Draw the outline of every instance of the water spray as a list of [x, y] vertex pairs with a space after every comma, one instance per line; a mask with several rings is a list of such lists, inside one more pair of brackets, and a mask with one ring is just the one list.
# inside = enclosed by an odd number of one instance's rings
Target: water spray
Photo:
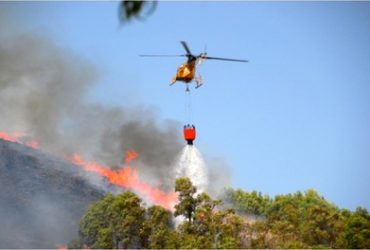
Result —
[[194, 145], [186, 145], [182, 150], [178, 158], [175, 168], [175, 174], [176, 178], [183, 177], [188, 177], [192, 181], [193, 185], [197, 187], [197, 193], [200, 193], [206, 191], [208, 187], [208, 174], [205, 162], [201, 153]]
[[192, 111], [191, 102], [191, 93], [188, 87], [185, 92], [185, 105], [187, 120], [188, 124], [183, 126], [183, 138], [187, 143], [180, 153], [178, 158], [175, 164], [175, 174], [176, 178], [183, 177], [188, 177], [192, 181], [193, 185], [197, 187], [197, 193], [205, 192], [208, 188], [208, 174], [205, 162], [202, 155], [198, 149], [192, 144], [196, 138], [196, 130], [195, 126], [191, 122]]

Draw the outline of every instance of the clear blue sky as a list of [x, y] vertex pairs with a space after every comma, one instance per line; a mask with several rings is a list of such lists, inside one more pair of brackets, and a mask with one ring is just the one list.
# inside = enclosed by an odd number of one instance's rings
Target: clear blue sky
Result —
[[121, 28], [118, 21], [118, 2], [40, 2], [18, 3], [14, 1], [13, 6], [21, 18], [26, 20], [33, 32], [50, 36], [61, 47], [71, 49], [77, 54], [90, 59], [99, 68], [101, 77], [98, 85], [91, 94], [91, 99], [110, 105], [146, 105], [155, 108], [162, 119], [172, 119], [185, 123], [184, 106], [184, 86], [180, 84], [171, 87], [167, 86], [183, 58], [165, 58], [161, 59], [141, 58], [137, 54], [180, 54], [184, 52], [178, 41], [185, 39], [194, 53], [200, 53], [206, 45], [208, 54], [214, 56], [248, 59], [248, 64], [214, 61], [208, 61], [198, 69], [205, 81], [204, 87], [192, 92], [193, 102], [193, 122], [197, 126], [199, 135], [196, 142], [200, 150], [209, 157], [224, 158], [231, 168], [233, 179], [233, 187], [259, 191], [270, 195], [289, 193], [313, 188], [340, 207], [353, 209], [360, 205], [370, 209], [370, 2], [160, 2], [154, 14], [143, 22], [135, 21]]

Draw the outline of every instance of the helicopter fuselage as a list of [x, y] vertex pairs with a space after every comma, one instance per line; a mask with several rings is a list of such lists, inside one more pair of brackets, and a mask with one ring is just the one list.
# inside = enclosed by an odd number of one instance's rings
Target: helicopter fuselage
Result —
[[187, 60], [189, 61], [185, 63], [178, 67], [177, 72], [175, 77], [176, 81], [182, 81], [187, 83], [191, 82], [194, 78], [195, 74], [195, 70], [196, 60]]
[[189, 88], [188, 84], [194, 80], [196, 84], [195, 88], [199, 88], [203, 83], [203, 79], [200, 75], [196, 77], [195, 74], [197, 64], [201, 64], [203, 60], [221, 60], [225, 61], [244, 62], [248, 62], [247, 60], [235, 59], [217, 57], [213, 57], [207, 56], [206, 52], [200, 54], [196, 56], [193, 54], [191, 52], [185, 41], [180, 41], [187, 54], [177, 55], [140, 55], [147, 57], [187, 57], [187, 61], [179, 67], [177, 69], [176, 75], [172, 78], [170, 86], [174, 84], [178, 81], [184, 82], [187, 86], [187, 92]]

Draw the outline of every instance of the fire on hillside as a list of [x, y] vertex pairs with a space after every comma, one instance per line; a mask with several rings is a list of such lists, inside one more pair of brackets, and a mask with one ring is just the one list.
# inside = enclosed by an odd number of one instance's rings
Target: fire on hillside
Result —
[[[140, 179], [138, 170], [129, 166], [132, 161], [138, 157], [138, 153], [134, 150], [130, 150], [126, 153], [123, 166], [117, 169], [113, 169], [107, 166], [101, 165], [97, 163], [85, 161], [80, 155], [76, 153], [71, 156], [64, 156], [63, 158], [86, 171], [95, 173], [105, 178], [109, 183], [118, 187], [131, 190], [155, 204], [170, 210], [172, 209], [176, 200], [177, 196], [175, 192], [166, 192], [157, 187], [154, 187]], [[19, 143], [34, 149], [39, 149], [38, 142], [30, 138], [23, 133], [16, 132], [10, 133], [0, 132], [0, 139], [13, 142]]]

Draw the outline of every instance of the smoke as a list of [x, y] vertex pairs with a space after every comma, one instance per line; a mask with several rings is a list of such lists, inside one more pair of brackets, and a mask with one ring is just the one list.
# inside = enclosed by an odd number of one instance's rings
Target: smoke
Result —
[[[30, 137], [36, 139], [40, 148], [56, 155], [65, 155], [70, 156], [78, 152], [84, 159], [113, 167], [122, 166], [124, 153], [130, 150], [136, 150], [140, 155], [135, 164], [139, 170], [142, 180], [169, 191], [173, 188], [175, 177], [181, 175], [189, 175], [199, 190], [212, 192], [221, 189], [220, 185], [229, 184], [228, 171], [222, 161], [207, 160], [207, 165], [213, 170], [208, 173], [203, 159], [198, 149], [194, 147], [186, 147], [182, 149], [184, 142], [180, 140], [179, 133], [181, 125], [173, 121], [160, 121], [155, 112], [150, 108], [139, 106], [110, 107], [97, 103], [92, 103], [88, 101], [89, 94], [99, 79], [99, 70], [90, 62], [66, 49], [58, 47], [54, 41], [44, 36], [28, 31], [19, 16], [16, 21], [9, 16], [16, 16], [4, 7], [0, 12], [0, 131], [25, 133]], [[177, 161], [180, 165], [174, 170], [174, 165]], [[186, 168], [190, 161], [192, 168]], [[208, 178], [212, 180], [209, 186]], [[180, 151], [180, 158], [177, 157]]]
[[17, 26], [4, 9], [1, 13], [0, 35], [0, 130], [9, 132], [20, 131], [36, 139], [40, 147], [58, 155], [70, 155], [75, 152], [79, 152], [88, 159], [95, 160], [110, 166], [119, 166], [123, 161], [123, 154], [129, 149], [137, 150], [140, 154], [139, 165], [141, 172], [154, 182], [161, 183], [164, 187], [173, 185], [173, 176], [168, 175], [177, 152], [182, 148], [178, 133], [179, 124], [171, 121], [158, 122], [156, 115], [151, 109], [140, 107], [109, 107], [99, 104], [92, 104], [87, 102], [88, 94], [99, 78], [99, 73], [96, 67], [85, 59], [57, 46], [51, 39], [28, 32], [17, 19]]
[[85, 172], [66, 162], [16, 143], [11, 143], [0, 140], [0, 219], [1, 223], [0, 232], [0, 249], [23, 248], [50, 249], [61, 243], [67, 243], [78, 235], [79, 220], [91, 203], [102, 198], [104, 192], [92, 185], [84, 177]]
[[[110, 107], [97, 103], [88, 102], [88, 95], [99, 79], [99, 70], [90, 62], [66, 49], [58, 47], [54, 41], [39, 34], [29, 32], [19, 19], [15, 20], [10, 17], [10, 12], [5, 8], [0, 8], [0, 131], [10, 132], [19, 132], [37, 140], [40, 149], [58, 156], [70, 156], [79, 152], [84, 159], [94, 161], [114, 168], [122, 166], [125, 151], [136, 150], [139, 154], [139, 158], [135, 160], [135, 167], [138, 166], [141, 180], [172, 192], [175, 176], [189, 176], [200, 191], [208, 191], [217, 186], [222, 188], [214, 181], [224, 179], [218, 177], [227, 175], [226, 171], [218, 176], [214, 167], [224, 165], [220, 162], [209, 161], [212, 171], [208, 174], [202, 155], [195, 147], [182, 146], [184, 142], [179, 139], [181, 125], [173, 121], [160, 121], [155, 112], [146, 107]], [[55, 204], [70, 199], [76, 204], [80, 198], [74, 200], [70, 197], [58, 196], [52, 205], [48, 195], [38, 197], [30, 195], [34, 198], [32, 216], [25, 215], [29, 220], [27, 225], [35, 225], [41, 220], [40, 216], [67, 218], [71, 215], [76, 216], [75, 208], [62, 210]], [[38, 238], [31, 244], [28, 240], [34, 238], [26, 226], [12, 216], [5, 224], [9, 230], [9, 234], [0, 233], [2, 237], [26, 235], [27, 243], [19, 241], [17, 247], [43, 246]], [[55, 236], [60, 234], [69, 239], [74, 232], [64, 235], [58, 228], [58, 221], [50, 221], [50, 227], [45, 227], [45, 232], [55, 231]], [[0, 217], [5, 218], [12, 214], [13, 206], [0, 204]], [[101, 188], [103, 186], [100, 178], [92, 178], [88, 175], [92, 183]], [[42, 176], [30, 170], [34, 175], [30, 180], [45, 180]], [[13, 178], [9, 178], [9, 189], [14, 187]], [[42, 164], [53, 169], [57, 168], [52, 164]], [[177, 159], [179, 161], [175, 172], [173, 166]], [[47, 186], [55, 184], [48, 183], [42, 189], [48, 190]], [[81, 210], [77, 217], [81, 216], [84, 211]], [[25, 167], [31, 163], [24, 161]], [[209, 186], [208, 175], [212, 181]], [[76, 188], [72, 182], [71, 189]], [[28, 193], [22, 190], [17, 193]]]

